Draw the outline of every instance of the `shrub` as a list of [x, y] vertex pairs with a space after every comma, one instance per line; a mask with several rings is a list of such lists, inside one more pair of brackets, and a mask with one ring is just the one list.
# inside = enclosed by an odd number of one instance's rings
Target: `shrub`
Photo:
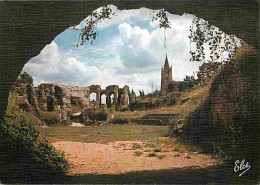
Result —
[[119, 110], [122, 112], [129, 111], [129, 108], [127, 107], [125, 107]]
[[5, 121], [9, 123], [10, 122], [18, 126], [19, 125], [25, 125], [28, 123], [30, 123], [34, 125], [42, 125], [41, 120], [40, 120], [36, 117], [30, 113], [27, 112], [23, 110], [18, 107], [15, 100], [15, 96], [18, 94], [11, 92], [9, 94], [7, 110], [6, 111], [5, 117]]
[[38, 131], [32, 123], [28, 123], [21, 125], [17, 125], [12, 123], [0, 122], [0, 148], [4, 149], [0, 151], [0, 174], [2, 182], [13, 182], [15, 181], [9, 181], [15, 179], [16, 184], [18, 182], [24, 183], [41, 182], [40, 178], [47, 179], [59, 175], [63, 175], [67, 172], [69, 167], [69, 163], [65, 159], [64, 154], [54, 149], [51, 145], [47, 140], [41, 138]]
[[155, 157], [156, 155], [156, 153], [152, 152], [148, 154], [148, 157]]
[[64, 125], [71, 125], [73, 123], [70, 121], [63, 120], [61, 123]]
[[179, 152], [178, 154], [174, 154], [174, 157], [180, 157], [180, 156]]
[[177, 151], [178, 153], [179, 150], [176, 146], [175, 148], [174, 146], [173, 151]]
[[87, 119], [87, 121], [86, 119], [84, 123], [86, 126], [90, 125], [94, 125], [95, 123], [95, 121]]
[[59, 121], [58, 117], [57, 112], [53, 111], [51, 112], [42, 112], [41, 116], [41, 120], [47, 124], [48, 125], [53, 125], [58, 123]]
[[160, 134], [160, 137], [169, 137], [170, 135], [170, 131], [168, 130], [161, 130], [159, 134]]
[[99, 112], [91, 111], [89, 110], [86, 114], [88, 118], [88, 119], [92, 120], [101, 121], [106, 121], [107, 119], [107, 113], [103, 112], [104, 111]]
[[27, 72], [23, 72], [25, 73], [20, 74], [19, 78], [16, 80], [18, 83], [26, 83], [33, 84], [33, 79], [31, 75], [30, 76]]
[[140, 151], [136, 151], [134, 152], [135, 156], [140, 156], [144, 153]]
[[161, 148], [156, 148], [155, 147], [154, 152], [161, 152]]
[[166, 155], [161, 155], [157, 156], [158, 159], [162, 159], [166, 157]]
[[109, 122], [116, 124], [127, 124], [128, 122], [128, 120], [126, 119], [119, 118], [115, 118], [113, 119]]
[[139, 143], [133, 143], [132, 149], [134, 150], [139, 149], [143, 148], [142, 147]]

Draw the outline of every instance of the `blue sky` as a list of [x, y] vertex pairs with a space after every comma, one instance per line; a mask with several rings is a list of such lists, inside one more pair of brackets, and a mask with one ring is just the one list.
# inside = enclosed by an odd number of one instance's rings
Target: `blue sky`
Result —
[[[111, 6], [116, 15], [110, 20], [106, 20], [98, 24], [99, 36], [94, 42], [94, 46], [88, 43], [78, 48], [72, 46], [78, 41], [79, 32], [70, 28], [67, 29], [56, 37], [51, 44], [47, 45], [38, 56], [31, 59], [25, 66], [23, 70], [32, 75], [34, 79], [34, 85], [36, 86], [44, 82], [59, 82], [71, 86], [80, 86], [99, 85], [103, 88], [109, 85], [118, 85], [122, 88], [125, 84], [137, 92], [142, 89], [147, 93], [156, 89], [160, 89], [160, 73], [165, 59], [166, 51], [163, 44], [164, 40], [163, 30], [158, 28], [155, 22], [150, 22], [152, 10], [144, 8], [132, 10], [118, 10], [115, 6]], [[167, 53], [170, 65], [173, 65], [173, 79], [179, 81], [183, 79], [186, 75], [191, 75], [198, 70], [199, 63], [189, 62], [190, 54], [189, 55], [190, 43], [188, 36], [192, 19], [192, 15], [185, 14], [181, 16], [169, 14], [168, 16], [171, 23], [171, 29], [167, 30]], [[84, 20], [78, 26], [84, 25]]]

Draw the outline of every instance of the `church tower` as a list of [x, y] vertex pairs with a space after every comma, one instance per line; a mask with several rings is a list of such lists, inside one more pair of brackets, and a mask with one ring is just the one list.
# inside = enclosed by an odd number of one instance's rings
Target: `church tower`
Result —
[[167, 53], [166, 55], [164, 67], [162, 67], [161, 74], [161, 94], [164, 95], [166, 94], [168, 89], [169, 83], [173, 81], [172, 76], [172, 67], [169, 66], [168, 58], [167, 57]]

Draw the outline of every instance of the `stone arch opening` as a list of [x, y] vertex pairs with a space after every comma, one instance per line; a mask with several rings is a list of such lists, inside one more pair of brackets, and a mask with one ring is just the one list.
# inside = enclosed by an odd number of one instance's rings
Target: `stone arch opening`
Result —
[[[69, 2], [64, 3], [58, 1], [51, 3], [47, 2], [35, 3], [30, 1], [13, 3], [8, 1], [2, 4], [0, 12], [7, 17], [14, 17], [11, 19], [7, 19], [3, 23], [3, 28], [6, 28], [6, 37], [1, 37], [2, 41], [3, 49], [1, 57], [3, 62], [1, 64], [6, 67], [0, 67], [1, 75], [5, 76], [5, 80], [0, 82], [1, 91], [0, 102], [0, 118], [4, 116], [7, 104], [9, 91], [11, 86], [21, 71], [24, 63], [25, 65], [29, 59], [39, 54], [42, 48], [49, 43], [60, 33], [65, 29], [76, 24], [85, 18], [86, 14], [90, 14], [91, 12], [99, 7], [112, 3], [120, 9], [134, 9], [142, 7], [153, 9], [159, 9], [164, 8], [171, 13], [181, 15], [186, 12], [203, 18], [213, 25], [217, 26], [225, 32], [231, 34], [235, 34], [237, 37], [242, 38], [249, 44], [257, 49], [259, 45], [259, 36], [258, 32], [259, 28], [258, 24], [259, 20], [259, 16], [258, 1], [219, 2], [211, 3], [206, 3], [202, 0], [196, 1], [181, 1], [163, 2], [159, 3], [156, 1], [147, 2], [141, 1], [129, 3], [128, 1], [123, 2], [119, 1], [110, 0], [105, 3], [100, 1], [95, 2], [83, 1], [77, 2], [79, 3]], [[15, 17], [10, 15], [13, 14], [9, 11], [7, 11], [15, 6], [20, 8]], [[18, 25], [23, 25], [24, 31], [22, 32], [18, 29], [13, 30], [11, 27], [13, 24]], [[46, 30], [46, 25], [40, 23], [45, 21], [47, 16], [49, 20], [52, 20]], [[13, 38], [14, 44], [10, 45], [6, 45], [7, 38]], [[13, 49], [13, 45], [19, 46], [17, 47], [21, 49], [21, 52], [17, 52]], [[41, 11], [30, 11], [30, 14], [23, 14], [28, 10], [34, 10], [35, 8]], [[31, 17], [34, 17], [32, 24], [27, 24], [28, 20], [31, 20]], [[26, 42], [20, 42], [20, 38], [26, 38]], [[38, 40], [38, 35], [42, 35], [42, 41]], [[15, 60], [20, 57], [19, 65]], [[227, 16], [222, 12], [229, 12], [229, 16]], [[57, 7], [55, 12], [52, 11], [53, 7]], [[234, 19], [236, 22], [236, 26], [233, 25]], [[29, 33], [31, 37], [26, 37]], [[20, 17], [24, 17], [21, 21]], [[218, 15], [217, 17], [211, 15]], [[22, 57], [20, 53], [23, 53]], [[7, 30], [12, 30], [11, 32]]]
[[48, 96], [47, 99], [47, 111], [50, 111], [48, 112], [53, 111], [54, 111], [54, 99], [53, 98]]
[[92, 92], [91, 94], [90, 92], [90, 101], [92, 102], [96, 102], [97, 98], [97, 93], [96, 92]]
[[26, 87], [26, 93], [28, 101], [31, 105], [34, 105], [33, 94], [32, 88], [31, 85], [27, 84]]
[[62, 105], [62, 97], [63, 93], [62, 95], [62, 89], [60, 87], [56, 86], [54, 87], [55, 91], [55, 96], [57, 99], [57, 101], [58, 105]]
[[107, 97], [106, 94], [102, 94], [101, 97], [101, 105], [107, 104], [107, 100], [106, 102]]

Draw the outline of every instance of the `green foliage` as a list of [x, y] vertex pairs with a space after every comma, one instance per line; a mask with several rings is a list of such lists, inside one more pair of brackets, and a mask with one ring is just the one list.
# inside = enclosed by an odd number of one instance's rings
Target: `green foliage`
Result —
[[[35, 126], [38, 122], [38, 119], [29, 113], [19, 109], [16, 104], [14, 96], [17, 94], [10, 93], [9, 98], [8, 105], [5, 118], [5, 121], [0, 123], [0, 148], [3, 149], [0, 153], [0, 172], [1, 180], [8, 182], [13, 182], [12, 179], [16, 179], [15, 183], [16, 182], [40, 182], [39, 179], [40, 177], [45, 178], [51, 175], [64, 174], [67, 172], [69, 166], [68, 162], [64, 159], [64, 154], [59, 152], [55, 150], [47, 140], [41, 138], [38, 131]], [[3, 174], [4, 171], [7, 171], [8, 173]]]
[[161, 130], [160, 133], [160, 137], [169, 137], [170, 135], [170, 131], [168, 130]]
[[84, 124], [86, 125], [84, 126], [94, 125], [95, 123], [95, 121], [88, 119], [86, 120], [85, 120]]
[[48, 125], [53, 125], [58, 123], [59, 121], [59, 120], [57, 112], [53, 111], [51, 112], [42, 112], [40, 119]]
[[174, 154], [174, 157], [180, 157], [180, 156], [179, 152], [178, 154]]
[[144, 153], [140, 151], [136, 151], [134, 152], [135, 156], [140, 156]]
[[156, 153], [152, 152], [148, 154], [148, 157], [155, 157], [156, 155]]
[[138, 143], [133, 143], [132, 148], [133, 150], [140, 149], [143, 147]]
[[163, 159], [167, 156], [165, 155], [158, 155], [157, 158], [159, 159]]
[[161, 148], [156, 148], [155, 147], [154, 152], [161, 152], [162, 151]]
[[171, 28], [170, 24], [171, 24], [169, 20], [165, 9], [161, 9], [157, 14], [156, 12], [156, 15], [152, 17], [151, 21], [156, 21], [158, 20], [159, 22], [158, 27], [160, 28], [164, 28], [164, 34], [165, 38], [164, 43], [165, 49], [166, 47], [166, 33], [165, 33], [167, 28]]
[[17, 80], [18, 83], [24, 83], [33, 84], [33, 80], [32, 76], [30, 76], [27, 72], [23, 72], [25, 73], [20, 74], [19, 78]]
[[92, 120], [101, 121], [106, 121], [107, 119], [107, 113], [103, 111], [94, 111], [88, 110], [86, 113], [86, 114], [88, 118], [88, 119]]
[[[96, 11], [94, 11], [90, 16], [89, 15], [85, 21], [86, 23], [85, 27], [83, 29], [79, 29], [81, 30], [79, 37], [78, 42], [76, 45], [77, 48], [80, 45], [82, 45], [87, 42], [88, 42], [89, 40], [92, 45], [94, 41], [99, 35], [99, 33], [97, 27], [98, 23], [99, 23], [106, 19], [111, 19], [111, 15], [115, 15], [115, 13], [112, 13], [112, 8], [111, 10], [110, 5], [108, 5], [101, 8], [100, 12]], [[76, 30], [80, 30], [75, 26], [73, 29]]]
[[237, 77], [240, 74], [245, 75], [246, 84], [243, 91], [237, 94], [236, 99], [231, 99], [232, 101], [237, 103], [237, 109], [233, 111], [233, 116], [228, 119], [219, 119], [219, 121], [213, 123], [212, 116], [215, 112], [212, 112], [211, 102], [207, 102], [193, 112], [189, 117], [183, 129], [181, 137], [183, 140], [190, 139], [194, 144], [199, 145], [203, 152], [210, 152], [219, 154], [224, 162], [233, 165], [235, 160], [244, 159], [251, 162], [252, 166], [258, 166], [257, 161], [259, 161], [257, 154], [257, 144], [258, 140], [257, 136], [258, 120], [258, 116], [257, 112], [259, 104], [259, 89], [257, 77], [257, 68], [252, 66], [257, 66], [258, 60], [257, 55], [251, 55], [244, 58], [237, 62], [230, 62], [226, 64], [219, 75], [214, 80], [211, 87], [211, 91], [214, 95], [218, 94], [219, 86], [227, 86], [227, 88], [231, 87], [233, 79]]
[[[194, 16], [192, 24], [190, 28], [190, 36], [189, 36], [191, 43], [190, 52], [191, 56], [190, 61], [205, 62], [218, 62], [223, 63], [230, 60], [237, 46], [237, 42], [234, 35], [228, 35], [214, 26], [209, 24], [207, 24], [209, 23], [201, 18], [199, 18]], [[209, 44], [210, 55], [210, 59], [206, 61], [205, 54], [205, 44]], [[222, 53], [227, 51], [227, 52], [231, 52], [231, 55], [230, 53], [226, 60], [223, 56]], [[194, 44], [195, 50], [192, 49], [192, 44]]]
[[114, 118], [109, 122], [116, 124], [127, 124], [128, 122], [128, 120], [127, 119], [119, 118]]
[[119, 110], [122, 112], [129, 111], [129, 108], [127, 107], [125, 107]]
[[71, 125], [73, 123], [70, 121], [62, 120], [61, 124], [62, 123], [64, 125]]
[[[0, 172], [1, 180], [8, 182], [10, 180], [16, 180], [17, 183], [19, 180], [24, 183], [27, 182], [39, 182], [39, 178], [49, 177], [52, 175], [65, 174], [69, 168], [69, 164], [65, 159], [64, 154], [60, 152], [55, 150], [48, 141], [41, 138], [38, 131], [33, 124], [29, 123], [22, 125], [17, 125], [10, 122], [0, 122], [0, 148], [3, 149], [0, 153], [0, 164], [1, 168]], [[9, 173], [3, 173], [4, 171]]]
[[15, 125], [25, 125], [28, 123], [30, 123], [34, 125], [38, 125], [41, 124], [40, 120], [36, 118], [36, 117], [29, 113], [21, 109], [19, 109], [17, 105], [15, 100], [15, 96], [17, 96], [17, 94], [10, 92], [9, 94], [7, 110], [6, 111], [5, 118], [4, 118], [7, 123], [11, 122], [12, 123]]

